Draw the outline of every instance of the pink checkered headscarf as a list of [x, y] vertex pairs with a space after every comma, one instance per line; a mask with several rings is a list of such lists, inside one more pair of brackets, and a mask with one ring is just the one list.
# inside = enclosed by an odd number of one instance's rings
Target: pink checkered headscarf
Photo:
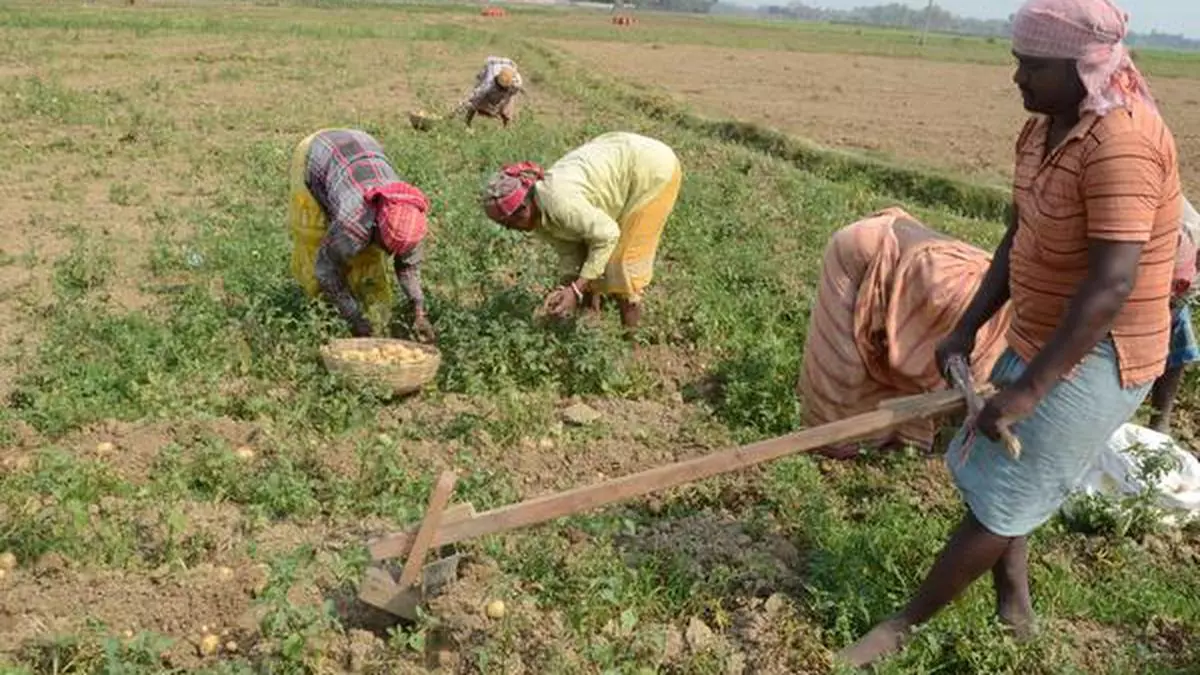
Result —
[[1038, 58], [1076, 59], [1079, 74], [1088, 94], [1081, 105], [1081, 113], [1092, 112], [1102, 117], [1113, 109], [1129, 106], [1138, 96], [1152, 107], [1156, 107], [1144, 77], [1135, 66], [1123, 41], [1127, 33], [1128, 15], [1109, 0], [1028, 0], [1017, 13], [1013, 22], [1013, 48], [1018, 54]]
[[527, 161], [505, 166], [490, 178], [486, 186], [483, 197], [483, 206], [489, 218], [496, 222], [500, 222], [512, 215], [523, 203], [535, 184], [545, 176], [541, 166], [531, 161]]
[[429, 201], [419, 188], [403, 182], [394, 182], [368, 192], [364, 198], [377, 204], [376, 222], [378, 227], [382, 246], [393, 255], [402, 255], [409, 252], [419, 244], [427, 233], [427, 213], [429, 209]]

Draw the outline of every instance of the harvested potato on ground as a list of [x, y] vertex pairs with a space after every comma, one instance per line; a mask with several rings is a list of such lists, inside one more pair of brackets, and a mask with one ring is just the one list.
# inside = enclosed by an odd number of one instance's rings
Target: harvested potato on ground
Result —
[[211, 656], [217, 653], [220, 646], [220, 640], [216, 635], [208, 634], [201, 639], [199, 646], [199, 650], [202, 656]]
[[0, 570], [7, 571], [15, 569], [17, 565], [17, 560], [15, 554], [7, 551], [0, 554]]
[[505, 604], [500, 600], [494, 600], [486, 605], [486, 613], [489, 618], [496, 619], [503, 618], [506, 612]]

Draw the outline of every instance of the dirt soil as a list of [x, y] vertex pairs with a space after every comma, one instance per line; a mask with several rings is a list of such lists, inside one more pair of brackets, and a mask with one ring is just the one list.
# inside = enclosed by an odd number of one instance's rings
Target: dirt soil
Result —
[[[29, 571], [19, 570], [2, 581], [4, 602], [0, 604], [0, 652], [30, 647], [38, 637], [83, 629], [88, 617], [103, 621], [112, 637], [131, 636], [147, 629], [180, 638], [165, 655], [167, 661], [182, 667], [198, 663], [197, 644], [206, 631], [223, 637], [222, 642], [244, 641], [257, 633], [259, 617], [252, 600], [256, 591], [261, 589], [266, 576], [261, 568], [247, 566], [219, 571], [209, 564], [184, 571], [160, 570], [153, 573], [82, 569], [54, 554], [48, 554]], [[64, 609], [87, 607], [87, 614]]]
[[739, 594], [764, 597], [779, 591], [798, 592], [803, 563], [800, 553], [786, 538], [773, 534], [753, 536], [744, 521], [725, 514], [701, 512], [680, 518], [657, 521], [643, 531], [619, 538], [615, 543], [622, 549], [631, 566], [646, 558], [674, 560], [689, 575], [699, 578], [708, 574], [714, 569], [725, 568], [735, 575], [729, 583]]
[[[556, 41], [555, 46], [589, 63], [600, 65], [611, 74], [642, 85], [663, 89], [702, 114], [733, 117], [759, 123], [826, 145], [953, 171], [975, 179], [1004, 183], [1010, 179], [1014, 140], [1026, 116], [1011, 80], [1011, 67], [879, 57], [680, 45], [639, 44], [592, 41]], [[1200, 191], [1200, 85], [1196, 80], [1159, 78], [1150, 83], [1176, 137], [1185, 192]]]
[[[593, 647], [607, 643], [626, 644], [644, 663], [653, 664], [669, 672], [690, 672], [693, 659], [707, 653], [723, 663], [726, 673], [828, 673], [830, 655], [810, 625], [803, 621], [792, 599], [801, 561], [798, 551], [787, 541], [775, 535], [751, 535], [741, 522], [711, 511], [679, 519], [665, 519], [650, 529], [614, 542], [630, 560], [647, 555], [691, 561], [693, 573], [707, 573], [718, 566], [752, 571], [732, 581], [728, 616], [717, 621], [711, 617], [687, 616], [670, 623], [641, 624], [627, 631], [612, 621], [587, 640]], [[508, 651], [496, 655], [503, 659], [503, 672], [529, 673], [581, 668], [577, 655], [581, 651], [568, 628], [561, 608], [540, 607], [525, 594], [514, 599], [503, 575], [490, 560], [470, 561], [463, 565], [460, 578], [429, 602], [441, 625], [427, 647], [426, 664], [443, 672], [468, 673], [479, 667], [474, 661], [479, 646], [500, 638]], [[484, 608], [494, 599], [504, 599], [508, 608], [504, 620], [489, 619]]]

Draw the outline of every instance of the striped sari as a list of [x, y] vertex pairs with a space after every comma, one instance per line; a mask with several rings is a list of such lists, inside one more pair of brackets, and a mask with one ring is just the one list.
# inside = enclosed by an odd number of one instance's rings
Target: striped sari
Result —
[[[882, 400], [939, 390], [947, 386], [936, 367], [935, 347], [953, 328], [972, 299], [990, 263], [990, 255], [980, 249], [926, 229], [901, 209], [892, 207], [837, 231], [827, 246], [815, 304], [811, 310], [797, 392], [803, 403], [805, 423], [810, 426], [832, 422], [875, 409]], [[974, 378], [983, 383], [1006, 346], [1004, 335], [1012, 317], [1008, 304], [978, 332], [971, 362]], [[863, 442], [870, 444], [887, 444], [899, 441], [931, 449], [937, 428], [933, 420], [918, 420]], [[857, 444], [826, 448], [821, 453], [833, 457], [849, 457], [857, 453]]]

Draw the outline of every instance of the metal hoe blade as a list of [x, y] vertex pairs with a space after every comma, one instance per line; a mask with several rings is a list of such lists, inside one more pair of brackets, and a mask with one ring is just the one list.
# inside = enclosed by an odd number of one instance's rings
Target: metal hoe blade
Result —
[[402, 589], [392, 572], [382, 567], [376, 566], [368, 568], [358, 596], [361, 601], [368, 605], [411, 621], [417, 620], [419, 607], [427, 598], [433, 596], [448, 584], [456, 579], [462, 555], [456, 552], [451, 555], [434, 560], [422, 568], [419, 583], [407, 589]]
[[442, 556], [428, 565], [424, 564], [427, 552], [438, 550], [434, 543], [444, 518], [448, 513], [452, 518], [474, 514], [469, 504], [459, 508], [447, 509], [456, 481], [454, 471], [444, 471], [431, 492], [425, 517], [416, 533], [413, 546], [397, 579], [384, 569], [373, 567], [368, 570], [360, 591], [359, 599], [367, 604], [404, 618], [414, 620], [418, 618], [417, 609], [426, 596], [456, 577], [459, 559], [458, 555]]

